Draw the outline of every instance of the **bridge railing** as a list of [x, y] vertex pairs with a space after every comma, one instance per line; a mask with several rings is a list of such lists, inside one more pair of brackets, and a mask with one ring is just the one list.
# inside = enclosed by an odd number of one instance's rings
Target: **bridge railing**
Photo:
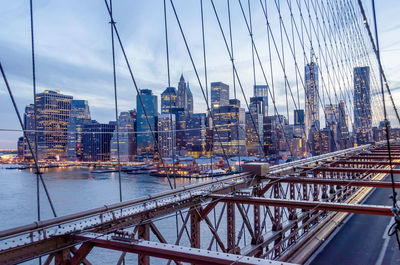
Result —
[[[252, 175], [249, 173], [241, 173], [222, 177], [187, 186], [184, 186], [173, 190], [159, 193], [153, 196], [148, 196], [109, 205], [77, 213], [38, 222], [2, 231], [0, 231], [0, 251], [29, 244], [54, 237], [83, 231], [103, 226], [117, 220], [127, 218], [134, 216], [144, 216], [143, 213], [153, 212], [164, 207], [169, 207], [176, 212], [175, 206], [186, 202], [186, 208], [190, 207], [190, 202], [195, 198], [199, 198], [202, 203], [210, 199], [206, 196], [228, 187], [246, 183], [251, 186]], [[300, 168], [317, 162], [350, 154], [358, 153], [367, 150], [372, 145], [365, 145], [318, 156], [308, 158], [270, 167], [270, 174], [277, 176], [288, 174], [290, 172], [295, 172], [296, 168]]]

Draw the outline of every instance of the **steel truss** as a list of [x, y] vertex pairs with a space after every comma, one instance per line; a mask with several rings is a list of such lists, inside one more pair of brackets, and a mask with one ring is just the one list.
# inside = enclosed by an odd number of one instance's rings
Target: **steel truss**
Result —
[[[138, 257], [138, 264], [150, 264], [150, 257], [163, 258], [175, 263], [188, 262], [196, 264], [214, 263], [219, 264], [230, 264], [234, 262], [240, 264], [274, 264], [272, 260], [280, 259], [291, 262], [291, 256], [302, 252], [316, 231], [321, 231], [331, 226], [337, 212], [367, 214], [392, 215], [390, 207], [359, 204], [372, 188], [388, 188], [391, 184], [382, 180], [389, 171], [387, 163], [382, 160], [374, 162], [375, 152], [382, 153], [382, 145], [377, 145], [367, 145], [270, 167], [268, 175], [256, 176], [250, 173], [235, 174], [151, 196], [115, 204], [67, 216], [52, 219], [0, 232], [0, 264], [11, 264], [18, 263], [41, 256], [47, 256], [46, 264], [90, 264], [88, 255], [93, 248], [107, 248], [122, 251], [121, 257], [116, 263], [121, 265], [126, 253], [135, 253]], [[176, 238], [167, 238], [163, 231], [161, 218], [174, 217], [179, 210], [182, 214]], [[155, 238], [160, 242], [151, 242], [150, 238]], [[399, 170], [394, 169], [395, 174], [400, 174]], [[395, 187], [400, 187], [400, 183], [395, 183]]]

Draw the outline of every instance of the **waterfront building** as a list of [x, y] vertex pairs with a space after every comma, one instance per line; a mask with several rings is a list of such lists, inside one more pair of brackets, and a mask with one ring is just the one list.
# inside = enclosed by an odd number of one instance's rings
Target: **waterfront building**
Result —
[[186, 124], [185, 137], [185, 147], [189, 155], [197, 158], [203, 155], [205, 151], [206, 129], [206, 113], [197, 113], [187, 116], [185, 126]]
[[319, 86], [318, 67], [314, 59], [313, 53], [311, 57], [311, 62], [305, 66], [305, 127], [306, 139], [309, 140], [309, 136], [310, 132], [320, 129], [319, 120]]
[[229, 86], [226, 84], [222, 82], [212, 82], [211, 85], [211, 109], [213, 112], [214, 108], [218, 108], [224, 106], [228, 106], [229, 104]]
[[245, 155], [246, 151], [245, 130], [245, 112], [243, 108], [238, 107], [238, 101], [236, 100], [231, 101], [232, 105], [222, 106], [218, 107], [214, 107], [213, 111], [214, 119], [214, 126], [217, 127], [217, 131], [214, 127], [213, 140], [213, 146], [215, 154], [222, 155], [224, 149], [227, 156]]
[[182, 73], [180, 80], [178, 84], [177, 101], [177, 107], [179, 108], [183, 108], [186, 113], [188, 114], [192, 114], [193, 112], [193, 96], [190, 89], [189, 84], [190, 83], [186, 83]]
[[163, 114], [172, 112], [172, 108], [173, 109], [177, 107], [177, 95], [176, 88], [174, 87], [167, 87], [163, 92], [161, 95], [161, 113]]
[[71, 109], [67, 127], [68, 136], [67, 141], [67, 159], [70, 161], [80, 161], [83, 159], [83, 155], [82, 134], [84, 134], [83, 128], [84, 124], [90, 121], [91, 117], [88, 102], [87, 100], [71, 100]]
[[261, 98], [263, 102], [263, 106], [262, 111], [263, 116], [268, 116], [268, 85], [254, 85], [253, 90], [254, 88], [254, 97], [259, 97]]
[[[32, 147], [32, 150], [35, 150], [35, 142], [34, 113], [34, 104], [30, 104], [25, 107], [24, 120], [24, 128], [26, 131], [26, 135]], [[27, 142], [25, 138], [23, 138], [23, 158], [26, 160], [32, 160], [33, 158]]]
[[253, 113], [250, 111], [245, 113], [246, 143], [246, 147], [247, 155], [250, 156], [262, 157], [263, 155], [263, 115], [260, 113]]
[[185, 135], [187, 115], [185, 112], [183, 108], [174, 108], [176, 109], [172, 109], [172, 114], [175, 115], [176, 131], [176, 148], [178, 152], [179, 153], [185, 150]]
[[17, 155], [19, 160], [23, 160], [24, 158], [24, 137], [19, 137], [17, 143]]
[[175, 155], [176, 143], [176, 124], [175, 115], [173, 114], [160, 114], [158, 117], [158, 141], [160, 153], [162, 158], [171, 157]]
[[117, 126], [115, 129], [112, 136], [111, 143], [111, 148], [110, 153], [111, 161], [118, 161], [118, 141], [119, 143], [119, 153], [121, 162], [126, 162], [133, 161], [134, 157], [136, 153], [136, 142], [135, 131], [134, 127], [136, 116], [136, 110], [132, 110], [127, 112], [121, 112], [118, 119], [119, 131], [119, 137], [117, 137]]
[[83, 161], [110, 161], [110, 152], [111, 138], [112, 138], [116, 123], [114, 122], [110, 122], [107, 124], [101, 124], [94, 120], [92, 120], [84, 124], [83, 129], [86, 133], [82, 135], [83, 153]]
[[367, 67], [354, 67], [354, 98], [353, 102], [354, 106], [354, 132], [356, 136], [358, 146], [359, 145], [368, 143], [371, 139], [372, 135], [372, 119], [371, 106], [370, 83], [370, 69], [367, 65]]
[[264, 152], [266, 156], [272, 156], [278, 154], [279, 150], [278, 136], [277, 133], [278, 132], [277, 127], [277, 122], [276, 116], [267, 116], [263, 118], [264, 122], [263, 123], [263, 132], [264, 132], [263, 136]]
[[[153, 156], [155, 151], [155, 140], [153, 136], [156, 134], [151, 132], [154, 132], [157, 124], [158, 107], [157, 96], [153, 95], [151, 90], [147, 89], [143, 89], [139, 91], [145, 110], [140, 102], [139, 95], [137, 95], [137, 154], [147, 156]], [[145, 117], [147, 113], [147, 118]]]
[[67, 148], [68, 134], [67, 129], [70, 116], [72, 96], [64, 95], [59, 92], [46, 90], [44, 92], [37, 94], [35, 100], [37, 108], [37, 125], [38, 133], [37, 137], [38, 139], [38, 153], [39, 159], [55, 159], [57, 160], [66, 158], [67, 152]]

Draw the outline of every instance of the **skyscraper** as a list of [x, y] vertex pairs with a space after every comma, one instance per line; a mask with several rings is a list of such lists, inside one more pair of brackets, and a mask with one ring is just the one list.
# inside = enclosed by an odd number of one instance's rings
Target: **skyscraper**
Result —
[[252, 156], [256, 156], [261, 157], [263, 154], [263, 115], [260, 113], [250, 111], [245, 113], [246, 117], [245, 115], [246, 131], [246, 147], [247, 155]]
[[38, 150], [39, 159], [58, 159], [65, 158], [67, 154], [67, 140], [68, 136], [67, 131], [71, 108], [72, 96], [64, 95], [59, 92], [47, 90], [42, 93], [37, 94], [35, 99], [37, 107]]
[[[140, 102], [139, 95], [137, 95], [137, 133], [138, 131], [137, 140], [137, 153], [140, 155], [144, 155], [153, 156], [155, 151], [154, 144], [155, 146], [155, 141], [151, 132], [155, 130], [157, 122], [156, 121], [158, 113], [158, 107], [157, 96], [153, 95], [151, 90], [147, 89], [140, 90], [140, 94], [144, 108]], [[147, 113], [147, 119], [145, 118]]]
[[318, 67], [314, 61], [314, 57], [312, 54], [311, 58], [311, 62], [305, 66], [305, 130], [307, 141], [309, 138], [310, 132], [320, 129], [319, 120], [319, 93], [318, 89], [319, 89]]
[[118, 119], [119, 127], [119, 137], [117, 137], [117, 128], [115, 128], [111, 141], [111, 151], [110, 157], [112, 161], [118, 161], [118, 141], [119, 143], [119, 153], [121, 162], [127, 162], [132, 161], [136, 153], [136, 149], [134, 125], [135, 120], [136, 116], [136, 111], [130, 111], [128, 112], [121, 112]]
[[174, 150], [176, 147], [176, 133], [175, 129], [176, 125], [175, 116], [174, 114], [160, 114], [158, 117], [158, 140], [159, 148], [161, 155], [161, 157], [165, 158], [166, 157], [172, 157], [174, 154]]
[[192, 155], [196, 157], [200, 156], [204, 153], [205, 149], [206, 125], [206, 113], [196, 113], [191, 115], [186, 118], [186, 122], [185, 141], [185, 146], [187, 151], [189, 155]]
[[325, 127], [333, 130], [334, 129], [336, 130], [339, 118], [339, 106], [335, 104], [328, 104], [326, 105], [325, 106]]
[[298, 110], [294, 110], [294, 125], [304, 125], [304, 110], [302, 109], [296, 109]]
[[83, 128], [84, 124], [90, 121], [91, 117], [87, 100], [72, 100], [71, 105], [71, 110], [67, 128], [68, 135], [67, 142], [67, 157], [69, 161], [78, 161], [82, 160], [83, 156], [83, 151], [82, 138]]
[[175, 87], [167, 87], [161, 95], [161, 113], [163, 113], [163, 114], [172, 112], [172, 109], [177, 107], [177, 93]]
[[370, 96], [370, 70], [368, 66], [366, 67], [358, 67], [354, 68], [354, 98], [353, 102], [354, 106], [354, 131], [356, 135], [357, 144], [364, 144], [368, 143], [371, 139], [372, 135], [372, 118]]
[[266, 85], [254, 85], [254, 97], [261, 97], [263, 101], [263, 107], [262, 112], [263, 116], [268, 116], [268, 86]]
[[221, 82], [212, 82], [211, 85], [211, 110], [215, 110], [213, 109], [216, 108], [229, 105], [229, 87], [228, 85]]
[[185, 82], [185, 80], [182, 73], [180, 80], [178, 84], [177, 103], [177, 107], [179, 108], [183, 108], [185, 112], [190, 114], [193, 113], [193, 96], [189, 87], [189, 84]]
[[101, 124], [94, 120], [86, 122], [82, 129], [86, 132], [82, 135], [83, 155], [83, 161], [110, 161], [110, 153], [111, 139], [115, 128], [116, 122], [110, 122], [107, 124]]
[[214, 129], [213, 141], [215, 154], [222, 155], [224, 149], [227, 155], [230, 156], [245, 155], [246, 151], [245, 140], [246, 135], [245, 132], [245, 112], [243, 108], [238, 107], [236, 101], [232, 101], [233, 105], [221, 106], [213, 109], [215, 127], [218, 129]]
[[279, 141], [277, 120], [276, 116], [269, 116], [262, 118], [264, 119], [263, 124], [263, 133], [264, 131], [263, 137], [264, 151], [265, 155], [273, 155], [278, 154], [279, 150]]
[[338, 114], [339, 114], [338, 127], [338, 136], [337, 138], [339, 142], [340, 148], [340, 149], [344, 149], [350, 147], [349, 133], [348, 124], [348, 116], [345, 111], [345, 104], [343, 100], [342, 99], [339, 103]]
[[[24, 120], [24, 128], [26, 131], [26, 135], [29, 140], [30, 143], [33, 150], [35, 150], [34, 144], [35, 146], [34, 117], [34, 106], [35, 105], [31, 104], [25, 107]], [[25, 138], [23, 138], [23, 155], [24, 159], [28, 160], [33, 159], [32, 154], [30, 150], [27, 142]]]

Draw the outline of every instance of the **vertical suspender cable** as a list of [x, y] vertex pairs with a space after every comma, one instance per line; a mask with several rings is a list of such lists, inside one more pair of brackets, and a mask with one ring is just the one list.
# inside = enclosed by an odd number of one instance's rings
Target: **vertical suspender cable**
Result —
[[[269, 89], [272, 89], [272, 101], [275, 102], [275, 90], [273, 74], [272, 59], [271, 44], [270, 33], [271, 35], [271, 30], [269, 26], [269, 20], [266, 21], [267, 27], [267, 37], [268, 49], [269, 63], [271, 79], [271, 88]], [[264, 7], [265, 13], [268, 17], [268, 11], [267, 0], [264, 1]], [[278, 114], [276, 109], [274, 107], [274, 115], [276, 115]], [[262, 5], [262, 2], [261, 3]]]
[[[208, 82], [207, 67], [206, 45], [205, 41], [205, 37], [204, 16], [204, 11], [203, 0], [200, 0], [201, 19], [202, 37], [203, 60], [204, 68], [205, 89], [206, 93], [206, 101], [208, 105], [209, 103]], [[211, 175], [213, 179], [213, 142], [211, 148], [210, 154], [211, 152], [210, 159]], [[213, 213], [214, 227], [217, 227], [216, 212], [215, 206], [213, 209]], [[218, 247], [217, 240], [215, 243], [216, 251], [218, 251]], [[212, 122], [211, 130], [213, 130], [213, 126], [214, 124]], [[210, 113], [207, 113], [207, 118], [209, 117]], [[205, 128], [205, 133], [207, 132], [207, 128]]]
[[[167, 15], [166, 4], [166, 0], [163, 0], [164, 23], [165, 35], [166, 54], [167, 74], [168, 86], [169, 106], [170, 128], [172, 131], [166, 133], [172, 133], [172, 137], [171, 138], [174, 144], [174, 138], [176, 142], [176, 132], [174, 126], [173, 128], [172, 109], [172, 99], [171, 86], [170, 71], [169, 50], [168, 32]], [[176, 182], [175, 161], [175, 152], [176, 144], [174, 145], [172, 147], [172, 168], [173, 173], [174, 189], [176, 189]], [[178, 212], [176, 212], [175, 215], [176, 229], [176, 233], [178, 239], [179, 234], [178, 221]], [[164, 168], [167, 174], [168, 168]], [[176, 119], [175, 122], [176, 124]]]
[[42, 175], [38, 161], [38, 153], [37, 144], [38, 140], [37, 133], [37, 115], [36, 92], [36, 73], [35, 62], [34, 39], [33, 14], [33, 4], [31, 0], [30, 5], [31, 39], [32, 51], [33, 87], [34, 101], [34, 119], [35, 141], [35, 150], [33, 150], [30, 140], [27, 135], [21, 118], [16, 104], [10, 88], [5, 74], [3, 69], [1, 69], [2, 74], [8, 90], [10, 97], [12, 101], [22, 129], [24, 133], [24, 136], [28, 144], [28, 147], [31, 153], [34, 160], [37, 178], [36, 188], [37, 190], [37, 202], [38, 220], [40, 220], [40, 200], [39, 185], [39, 181], [42, 182], [43, 187], [48, 200], [51, 207], [52, 212], [55, 218], [57, 216], [51, 199]]
[[121, 171], [120, 150], [120, 137], [119, 139], [120, 132], [119, 127], [118, 106], [117, 88], [116, 79], [116, 73], [115, 56], [114, 35], [114, 26], [115, 22], [112, 15], [112, 0], [110, 0], [110, 7], [111, 19], [110, 23], [111, 27], [111, 31], [112, 53], [113, 75], [114, 98], [115, 108], [116, 128], [117, 134], [117, 153], [118, 169], [119, 191], [119, 199], [121, 203], [122, 201], [122, 192], [121, 175]]
[[[34, 112], [34, 147], [35, 153], [31, 155], [34, 156], [38, 159], [38, 149], [37, 145], [38, 141], [37, 130], [37, 115], [36, 92], [36, 75], [35, 60], [34, 39], [34, 35], [33, 12], [33, 0], [30, 0], [30, 20], [31, 42], [31, 51], [32, 63], [32, 80], [33, 90]], [[35, 173], [36, 175], [36, 189], [37, 211], [37, 220], [39, 221], [41, 220], [40, 209], [40, 182], [39, 180], [40, 168], [37, 168]], [[43, 264], [40, 256], [39, 259], [39, 264]], [[26, 130], [26, 124], [24, 124], [25, 128]]]
[[[139, 102], [143, 110], [146, 120], [147, 126], [148, 126], [153, 139], [155, 143], [155, 149], [156, 151], [159, 155], [163, 165], [163, 168], [166, 169], [166, 167], [164, 159], [162, 157], [159, 147], [159, 142], [155, 134], [155, 131], [153, 127], [153, 130], [150, 121], [148, 117], [147, 112], [142, 99], [139, 88], [137, 84], [129, 61], [123, 44], [115, 23], [110, 23], [113, 27], [120, 47], [126, 64], [129, 72], [130, 77], [138, 96]], [[109, 14], [111, 21], [114, 21], [113, 18], [109, 5], [107, 0], [104, 0], [107, 9], [107, 13]], [[168, 171], [166, 170], [166, 174], [168, 182], [170, 188], [173, 189], [173, 187]], [[182, 212], [180, 210], [179, 212], [182, 219], [183, 220]], [[185, 229], [187, 234], [189, 234], [187, 230], [188, 229]]]
[[[227, 1], [228, 18], [229, 30], [230, 42], [230, 46], [232, 57], [231, 56], [232, 70], [232, 79], [233, 83], [234, 95], [235, 105], [236, 103], [237, 98], [236, 87], [236, 82], [234, 66], [234, 59], [233, 38], [232, 31], [231, 16], [230, 1], [228, 0]], [[239, 104], [235, 112], [236, 120], [236, 124], [237, 144], [238, 159], [239, 161], [238, 170], [240, 170], [240, 146], [239, 127]]]
[[[34, 39], [34, 35], [33, 12], [33, 0], [30, 0], [30, 27], [31, 35], [32, 65], [32, 75], [33, 89], [34, 111], [34, 149], [35, 153], [31, 155], [36, 157], [37, 160], [38, 158], [38, 149], [37, 145], [38, 141], [37, 130], [37, 115], [36, 92], [36, 73], [35, 60]], [[39, 221], [41, 220], [40, 211], [40, 191], [39, 180], [40, 168], [37, 168], [36, 174], [36, 178], [37, 212], [37, 220]]]
[[[200, 0], [201, 18], [202, 38], [203, 59], [204, 69], [205, 88], [206, 94], [206, 103], [209, 104], [208, 82], [207, 67], [206, 46], [205, 38], [204, 17], [204, 11], [203, 0]], [[212, 136], [212, 140], [210, 154], [210, 163], [211, 175], [213, 178], [213, 148], [214, 142]], [[213, 130], [214, 123], [212, 121], [212, 123], [209, 129]], [[207, 114], [207, 120], [210, 116], [211, 114], [209, 111]], [[205, 128], [205, 133], [207, 133], [207, 128]], [[215, 216], [215, 211], [214, 214]]]
[[[210, 107], [207, 101], [207, 97], [206, 95], [197, 69], [190, 49], [185, 35], [178, 15], [174, 4], [173, 0], [169, 0], [172, 8], [182, 37], [189, 57], [193, 68], [202, 93], [203, 97], [206, 102], [207, 111], [211, 113], [211, 117], [214, 123], [214, 117], [211, 111], [210, 112]], [[218, 140], [220, 143], [223, 155], [227, 163], [227, 164], [229, 171], [233, 171], [231, 166], [224, 147], [223, 146], [219, 132], [219, 131], [215, 126], [216, 135], [217, 133]]]
[[[170, 70], [169, 51], [168, 30], [167, 17], [166, 4], [166, 0], [163, 1], [164, 21], [165, 36], [166, 52], [167, 76], [168, 82], [169, 103], [169, 107], [170, 123], [173, 137], [170, 138], [172, 139], [176, 138], [176, 132], [174, 127], [173, 129], [172, 114], [172, 96], [170, 88], [171, 87]], [[176, 190], [176, 182], [175, 161], [175, 150], [176, 146], [172, 146], [172, 160], [174, 187]], [[167, 167], [165, 170], [168, 171]]]

